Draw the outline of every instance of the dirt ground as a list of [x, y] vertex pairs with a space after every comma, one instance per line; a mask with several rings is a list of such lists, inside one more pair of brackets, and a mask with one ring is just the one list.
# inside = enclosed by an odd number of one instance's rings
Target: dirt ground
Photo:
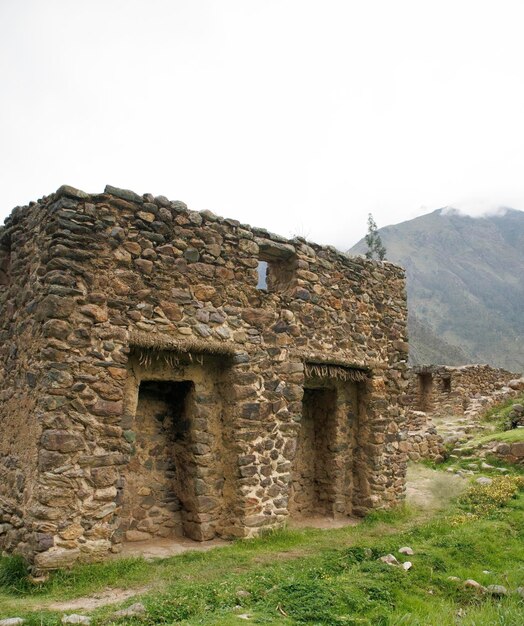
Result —
[[467, 480], [457, 475], [435, 470], [420, 464], [413, 464], [408, 467], [406, 494], [406, 503], [416, 508], [420, 508], [431, 512], [435, 512], [446, 507], [450, 500], [456, 497], [464, 490], [467, 485]]

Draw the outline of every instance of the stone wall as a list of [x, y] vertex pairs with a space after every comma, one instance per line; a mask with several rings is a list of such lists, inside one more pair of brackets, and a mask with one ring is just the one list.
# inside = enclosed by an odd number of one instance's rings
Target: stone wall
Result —
[[463, 415], [473, 421], [494, 404], [503, 401], [517, 393], [509, 386], [519, 375], [487, 365], [476, 364], [458, 367], [444, 366], [418, 366], [409, 369], [409, 384], [403, 400], [407, 408], [408, 442], [408, 453], [411, 460], [429, 459], [439, 462], [445, 458], [445, 441], [439, 434], [433, 422], [433, 417], [452, 415]]
[[443, 437], [438, 432], [431, 415], [425, 412], [408, 409], [406, 421], [408, 426], [407, 437], [408, 453], [409, 459], [416, 462], [425, 459], [440, 462], [445, 459], [446, 454]]
[[521, 376], [502, 369], [483, 364], [476, 364], [457, 367], [445, 366], [418, 366], [410, 369], [410, 382], [407, 395], [405, 400], [407, 405], [414, 410], [427, 412], [436, 415], [452, 414], [457, 415], [464, 414], [472, 400], [476, 397], [489, 396], [507, 386], [510, 381]]
[[[322, 514], [343, 516], [394, 505], [404, 497], [406, 463], [405, 411], [401, 399], [407, 388], [406, 300], [403, 270], [391, 264], [351, 257], [297, 238], [291, 241], [210, 213], [189, 211], [183, 203], [110, 187], [94, 196], [64, 185], [56, 193], [14, 211], [0, 230], [0, 473], [0, 548], [25, 555], [37, 570], [67, 566], [78, 560], [93, 560], [120, 549], [122, 541], [183, 534], [194, 539], [256, 535], [262, 528], [281, 526], [292, 515], [314, 514], [311, 496], [297, 496], [313, 489], [322, 496]], [[308, 420], [325, 421], [336, 442], [320, 444], [323, 451], [310, 466], [303, 449], [312, 446]], [[311, 388], [324, 388], [323, 409], [307, 403]], [[267, 289], [257, 289], [260, 261], [267, 263]]]

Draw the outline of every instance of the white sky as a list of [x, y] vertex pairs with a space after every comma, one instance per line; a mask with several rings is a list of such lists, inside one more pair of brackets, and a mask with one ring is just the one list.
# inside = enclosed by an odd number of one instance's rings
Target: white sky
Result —
[[365, 234], [367, 212], [372, 212], [379, 226], [399, 222], [449, 204], [478, 212], [502, 204], [524, 209], [524, 2], [517, 0], [113, 0], [0, 0], [0, 218], [4, 218], [14, 206], [41, 197], [66, 183], [94, 193], [102, 191], [106, 183], [185, 201], [192, 209], [206, 209], [289, 236], [296, 235], [346, 248]]

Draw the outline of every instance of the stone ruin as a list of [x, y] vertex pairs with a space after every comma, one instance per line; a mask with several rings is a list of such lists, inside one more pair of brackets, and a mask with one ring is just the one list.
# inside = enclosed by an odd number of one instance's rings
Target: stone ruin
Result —
[[448, 414], [460, 415], [466, 413], [475, 397], [502, 396], [511, 381], [519, 378], [520, 375], [485, 364], [474, 364], [459, 366], [446, 366], [438, 365], [416, 366], [410, 370], [410, 384], [408, 390], [409, 398], [408, 403], [413, 409], [437, 415]]
[[359, 517], [371, 509], [395, 505], [404, 497], [406, 468], [405, 411], [400, 399], [408, 384], [404, 271], [393, 265], [352, 257], [297, 237], [292, 241], [208, 212], [192, 212], [182, 203], [111, 187], [95, 196], [64, 185], [56, 193], [13, 211], [0, 232], [0, 549], [24, 555], [36, 572], [97, 559], [120, 551], [124, 542], [185, 537], [201, 542], [216, 537], [248, 537], [297, 519]]
[[492, 406], [518, 394], [521, 387], [520, 375], [484, 364], [474, 364], [459, 366], [427, 365], [409, 368], [409, 383], [404, 400], [407, 410], [408, 438], [408, 455], [411, 460], [416, 461], [424, 458], [439, 461], [443, 460], [445, 455], [445, 445], [452, 442], [439, 434], [433, 422], [433, 418], [448, 416], [463, 416], [473, 428], [483, 414]]

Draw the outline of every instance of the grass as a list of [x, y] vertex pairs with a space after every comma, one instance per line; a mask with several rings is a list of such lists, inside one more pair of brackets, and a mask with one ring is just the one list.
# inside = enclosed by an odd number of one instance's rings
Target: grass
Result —
[[524, 441], [524, 428], [518, 428], [510, 430], [491, 433], [486, 435], [482, 435], [473, 439], [469, 442], [469, 445], [476, 446], [492, 441], [496, 441], [510, 443], [514, 443]]
[[482, 420], [493, 428], [491, 432], [478, 435], [468, 442], [468, 446], [475, 447], [494, 441], [509, 443], [514, 443], [524, 441], [524, 428], [516, 428], [507, 430], [508, 426], [509, 416], [512, 410], [514, 404], [524, 404], [524, 395], [515, 398], [511, 398], [500, 404], [491, 407], [484, 415]]
[[503, 429], [508, 419], [509, 414], [511, 411], [514, 404], [524, 404], [524, 395], [519, 395], [518, 397], [514, 397], [493, 406], [482, 416], [482, 421], [493, 424], [498, 429]]
[[[376, 512], [358, 526], [332, 530], [284, 530], [207, 552], [193, 552], [149, 563], [137, 558], [77, 567], [68, 572], [58, 572], [39, 588], [28, 586], [20, 560], [6, 559], [0, 560], [0, 616], [25, 616], [30, 626], [47, 626], [59, 624], [62, 613], [45, 609], [49, 602], [96, 593], [109, 586], [123, 588], [149, 586], [140, 599], [147, 608], [146, 618], [114, 620], [111, 616], [116, 607], [103, 607], [92, 612], [93, 624], [141, 626], [180, 624], [187, 626], [259, 624], [378, 625], [434, 626], [521, 625], [524, 602], [516, 593], [498, 601], [469, 589], [447, 577], [473, 578], [483, 585], [502, 584], [511, 590], [524, 584], [524, 493], [517, 494], [518, 476], [496, 478], [492, 490], [474, 487], [441, 512], [430, 516], [425, 512], [401, 508], [391, 512]], [[414, 563], [409, 572], [383, 563], [376, 558], [389, 553], [395, 554], [400, 561], [408, 559]], [[416, 554], [404, 558], [397, 550], [404, 545], [412, 546]]]

